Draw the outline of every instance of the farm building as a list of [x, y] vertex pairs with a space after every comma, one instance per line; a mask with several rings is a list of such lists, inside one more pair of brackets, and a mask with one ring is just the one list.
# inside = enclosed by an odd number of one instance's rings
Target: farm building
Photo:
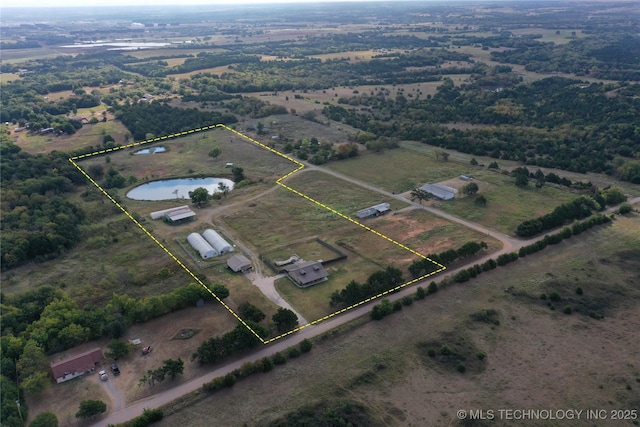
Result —
[[243, 255], [239, 254], [233, 256], [227, 260], [227, 265], [232, 271], [236, 272], [240, 272], [244, 273], [250, 271], [252, 267], [250, 260]]
[[430, 194], [434, 197], [441, 200], [445, 201], [454, 199], [456, 194], [457, 190], [443, 185], [437, 184], [424, 184], [420, 189]]
[[158, 219], [163, 218], [169, 223], [173, 224], [177, 224], [190, 221], [197, 215], [187, 206], [185, 205], [174, 208], [167, 209], [159, 211], [151, 212], [150, 217], [154, 220]]
[[188, 207], [186, 206], [184, 207], [177, 208], [166, 211], [163, 216], [165, 221], [171, 224], [178, 224], [190, 221], [197, 215]]
[[218, 256], [218, 252], [198, 233], [195, 232], [188, 235], [187, 239], [189, 243], [195, 250], [199, 252], [200, 256], [204, 259], [207, 259]]
[[391, 211], [389, 203], [383, 203], [358, 211], [356, 214], [358, 218], [362, 219], [375, 217], [383, 215]]
[[95, 369], [97, 364], [105, 359], [99, 347], [94, 349], [86, 352], [55, 363], [51, 364], [51, 371], [57, 383], [61, 383], [83, 375], [87, 372]]
[[221, 236], [217, 232], [212, 229], [207, 229], [203, 234], [204, 239], [221, 255], [226, 253], [233, 252], [234, 248]]
[[299, 262], [285, 268], [285, 270], [292, 281], [299, 287], [303, 288], [311, 286], [327, 280], [328, 276], [328, 273], [325, 269], [320, 261], [305, 261], [303, 262]]

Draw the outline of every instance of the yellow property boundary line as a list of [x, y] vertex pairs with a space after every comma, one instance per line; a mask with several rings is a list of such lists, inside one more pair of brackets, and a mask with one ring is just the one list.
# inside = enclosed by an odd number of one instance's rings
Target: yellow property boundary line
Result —
[[[263, 344], [267, 344], [305, 328], [319, 323], [359, 306], [413, 284], [433, 275], [445, 270], [446, 267], [430, 259], [424, 255], [363, 224], [336, 210], [286, 185], [282, 181], [305, 168], [303, 163], [225, 125], [218, 124], [203, 127], [155, 138], [77, 156], [68, 159], [90, 182], [116, 206], [155, 243], [199, 284], [205, 289], [240, 322], [258, 338]], [[275, 337], [266, 340], [261, 337], [236, 313], [221, 299], [216, 295], [181, 261], [119, 203], [98, 184], [76, 161], [99, 155], [146, 144], [180, 137], [199, 132], [210, 130], [220, 128], [231, 132], [271, 152], [296, 164], [297, 168], [278, 179], [276, 183], [282, 187], [348, 221], [404, 249], [421, 258], [428, 260], [439, 267], [436, 271], [408, 281], [393, 288], [303, 325]]]

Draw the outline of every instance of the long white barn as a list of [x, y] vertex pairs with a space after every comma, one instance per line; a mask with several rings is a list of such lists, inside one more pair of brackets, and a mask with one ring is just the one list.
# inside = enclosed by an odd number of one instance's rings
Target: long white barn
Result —
[[203, 234], [204, 239], [221, 255], [227, 253], [235, 251], [232, 245], [231, 245], [221, 236], [213, 229], [207, 229]]
[[219, 254], [217, 250], [212, 247], [199, 233], [194, 232], [188, 235], [187, 239], [189, 243], [195, 250], [199, 252], [200, 256], [204, 259], [208, 259], [216, 256]]

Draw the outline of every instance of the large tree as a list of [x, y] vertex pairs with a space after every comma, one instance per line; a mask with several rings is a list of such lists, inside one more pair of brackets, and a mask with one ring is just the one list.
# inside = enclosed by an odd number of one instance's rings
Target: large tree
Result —
[[477, 193], [479, 189], [478, 185], [474, 182], [472, 182], [463, 186], [461, 190], [463, 194], [468, 195], [473, 195]]
[[191, 199], [192, 203], [198, 207], [203, 207], [207, 202], [209, 198], [209, 194], [206, 188], [200, 187], [188, 193]]
[[298, 325], [298, 318], [294, 312], [288, 309], [284, 308], [279, 308], [276, 313], [272, 317], [272, 319], [276, 325], [278, 332], [283, 333], [288, 331], [294, 328]]
[[424, 190], [420, 188], [416, 188], [411, 191], [411, 195], [410, 196], [412, 201], [416, 199], [417, 198], [421, 205], [423, 200], [428, 200], [431, 198], [431, 194]]

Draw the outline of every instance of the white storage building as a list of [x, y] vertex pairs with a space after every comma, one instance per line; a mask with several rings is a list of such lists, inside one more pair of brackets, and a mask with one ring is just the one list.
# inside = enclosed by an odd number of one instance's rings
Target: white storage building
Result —
[[233, 252], [234, 248], [221, 236], [217, 232], [212, 229], [207, 229], [203, 234], [204, 239], [221, 255], [226, 253]]
[[211, 246], [199, 233], [194, 232], [188, 235], [187, 239], [189, 243], [195, 250], [199, 252], [200, 256], [204, 259], [208, 259], [214, 257], [218, 255], [218, 251]]

